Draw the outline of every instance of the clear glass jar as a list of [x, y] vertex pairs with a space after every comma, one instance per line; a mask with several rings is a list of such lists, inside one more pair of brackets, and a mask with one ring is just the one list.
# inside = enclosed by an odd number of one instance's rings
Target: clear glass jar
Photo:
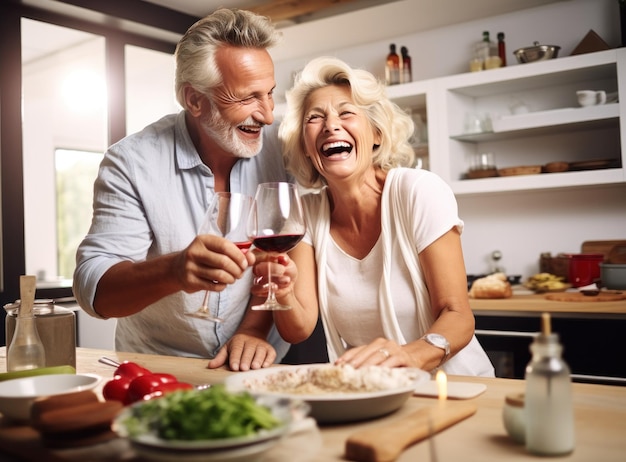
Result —
[[[45, 367], [68, 365], [76, 367], [76, 318], [74, 312], [66, 308], [56, 306], [52, 299], [39, 299], [34, 301], [33, 312], [38, 333], [45, 351]], [[6, 344], [10, 346], [16, 327], [16, 320], [21, 302], [18, 298], [14, 303], [4, 305], [7, 315], [5, 321]]]
[[7, 349], [7, 371], [20, 371], [45, 367], [45, 350], [37, 329], [35, 316], [29, 313], [28, 315], [18, 316], [15, 320], [15, 328], [13, 337]]

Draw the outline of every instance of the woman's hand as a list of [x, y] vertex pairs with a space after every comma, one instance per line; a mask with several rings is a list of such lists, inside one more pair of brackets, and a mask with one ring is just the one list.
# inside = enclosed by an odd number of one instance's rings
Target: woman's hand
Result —
[[421, 365], [416, 362], [415, 358], [407, 352], [406, 348], [400, 345], [394, 341], [383, 338], [378, 338], [369, 344], [352, 348], [346, 352], [336, 360], [335, 364], [339, 365], [344, 364], [349, 364], [356, 368], [368, 365], [377, 365], [389, 367], [412, 367], [419, 368]]
[[267, 274], [271, 275], [271, 283], [274, 287], [276, 298], [280, 301], [284, 299], [293, 292], [298, 273], [296, 266], [287, 254], [279, 254], [279, 255], [264, 253], [257, 250], [255, 253], [256, 261], [253, 268], [254, 279], [251, 292], [255, 296], [262, 298], [267, 297], [270, 279]]

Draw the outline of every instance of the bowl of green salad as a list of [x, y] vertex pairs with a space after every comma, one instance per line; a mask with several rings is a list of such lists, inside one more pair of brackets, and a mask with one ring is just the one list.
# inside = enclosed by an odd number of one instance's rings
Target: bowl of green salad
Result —
[[176, 391], [160, 397], [136, 403], [124, 409], [114, 420], [113, 429], [119, 436], [128, 438], [137, 455], [149, 460], [169, 460], [175, 459], [212, 461], [223, 460], [247, 460], [251, 457], [256, 457], [272, 448], [289, 430], [294, 421], [306, 417], [309, 409], [306, 403], [288, 399], [264, 396], [255, 396], [247, 392], [231, 392], [222, 385], [215, 385], [208, 388]]

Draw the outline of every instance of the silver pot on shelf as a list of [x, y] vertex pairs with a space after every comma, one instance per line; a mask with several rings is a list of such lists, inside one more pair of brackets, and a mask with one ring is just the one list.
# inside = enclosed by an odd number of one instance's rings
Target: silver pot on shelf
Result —
[[536, 40], [533, 45], [534, 46], [520, 48], [514, 51], [513, 53], [520, 64], [553, 59], [557, 58], [560, 46], [550, 45], [541, 45]]

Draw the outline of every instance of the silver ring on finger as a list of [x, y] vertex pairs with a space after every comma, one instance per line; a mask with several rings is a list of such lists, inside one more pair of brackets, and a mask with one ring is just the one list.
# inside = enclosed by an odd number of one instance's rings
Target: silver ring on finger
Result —
[[386, 360], [387, 359], [390, 358], [391, 354], [390, 353], [387, 349], [383, 348], [379, 348], [381, 349], [378, 349], [378, 352], [384, 355]]

